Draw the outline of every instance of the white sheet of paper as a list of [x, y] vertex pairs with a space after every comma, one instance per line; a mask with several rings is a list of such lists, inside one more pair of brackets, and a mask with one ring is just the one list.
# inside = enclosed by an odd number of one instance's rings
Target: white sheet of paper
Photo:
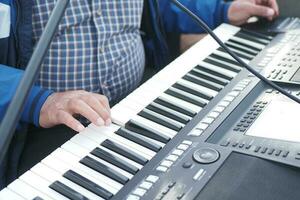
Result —
[[287, 101], [279, 100], [274, 100], [270, 102], [270, 103], [255, 121], [245, 135], [275, 139], [296, 142], [300, 142], [300, 105], [296, 103]]
[[9, 36], [10, 32], [11, 19], [10, 14], [10, 6], [6, 5], [7, 4], [0, 3], [0, 39], [3, 38], [5, 38]]

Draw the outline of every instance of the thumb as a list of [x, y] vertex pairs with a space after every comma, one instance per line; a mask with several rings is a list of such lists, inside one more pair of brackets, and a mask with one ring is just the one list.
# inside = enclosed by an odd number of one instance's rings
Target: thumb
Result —
[[271, 18], [275, 15], [275, 11], [272, 9], [268, 7], [259, 5], [248, 5], [251, 7], [249, 8], [250, 14], [251, 16], [255, 16], [266, 17]]

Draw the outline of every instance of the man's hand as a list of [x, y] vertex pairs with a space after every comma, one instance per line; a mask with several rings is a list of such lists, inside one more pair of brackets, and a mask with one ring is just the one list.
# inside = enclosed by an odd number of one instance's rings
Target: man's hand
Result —
[[80, 132], [85, 128], [79, 121], [74, 118], [74, 115], [79, 114], [83, 116], [89, 120], [93, 123], [100, 126], [104, 125], [108, 125], [111, 123], [109, 102], [105, 96], [84, 91], [67, 91], [69, 92], [54, 93], [50, 95], [42, 107], [40, 113], [40, 119], [39, 117], [40, 126], [46, 128], [61, 124], [64, 124], [76, 131]]
[[270, 20], [274, 18], [279, 15], [279, 11], [278, 6], [276, 0], [237, 0], [233, 2], [229, 8], [228, 13], [228, 18], [230, 23], [234, 25], [240, 25], [246, 23], [249, 18], [253, 16], [265, 17]]

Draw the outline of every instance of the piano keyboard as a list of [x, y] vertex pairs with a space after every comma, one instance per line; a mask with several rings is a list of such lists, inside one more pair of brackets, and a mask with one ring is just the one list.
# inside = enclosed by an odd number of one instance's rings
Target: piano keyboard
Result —
[[[206, 37], [164, 69], [132, 93], [118, 104], [112, 108], [112, 117], [115, 124], [108, 127], [98, 127], [92, 124], [52, 153], [0, 192], [0, 199], [21, 199], [70, 199], [75, 200], [98, 199], [111, 199], [138, 173], [173, 138], [236, 77], [242, 69], [230, 56], [225, 53], [211, 37]], [[213, 31], [242, 59], [248, 63], [271, 41], [272, 37], [250, 32], [225, 24]], [[134, 195], [129, 195], [128, 200], [140, 199], [155, 181], [155, 176], [149, 176], [143, 187], [135, 191]], [[179, 150], [170, 159], [176, 160], [183, 151]], [[182, 148], [189, 145], [183, 143]]]

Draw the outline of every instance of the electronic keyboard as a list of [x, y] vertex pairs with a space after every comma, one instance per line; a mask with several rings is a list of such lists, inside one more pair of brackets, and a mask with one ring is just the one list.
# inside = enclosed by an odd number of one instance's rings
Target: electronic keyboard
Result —
[[[237, 175], [243, 176], [251, 181], [257, 177], [251, 175], [256, 171], [251, 167], [255, 166], [265, 174], [283, 172], [277, 176], [287, 181], [286, 185], [298, 181], [299, 169], [297, 142], [269, 138], [264, 140], [262, 136], [245, 136], [248, 130], [274, 97], [281, 99], [280, 95], [273, 91], [250, 74], [228, 55], [219, 46], [211, 37], [207, 36], [112, 108], [111, 112], [114, 125], [107, 127], [99, 127], [91, 124], [82, 132], [76, 135], [0, 192], [0, 199], [70, 199], [75, 200], [98, 199], [125, 199], [129, 200], [150, 199], [239, 199], [244, 191], [234, 193], [235, 183], [226, 183], [234, 172], [230, 170], [240, 166], [245, 167], [236, 169]], [[271, 65], [288, 51], [289, 44], [298, 39], [298, 32], [273, 36], [252, 32], [229, 25], [223, 24], [214, 31], [239, 57], [268, 77]], [[286, 86], [294, 95], [300, 95], [297, 84], [293, 84], [289, 79], [283, 79], [291, 85]], [[248, 189], [265, 189], [268, 185], [254, 184]], [[261, 199], [277, 199], [266, 192]], [[243, 187], [247, 181], [236, 176]], [[245, 198], [260, 199], [254, 193]], [[279, 182], [274, 185], [282, 190], [285, 188]], [[219, 187], [222, 182], [227, 191]], [[294, 196], [299, 198], [299, 191]], [[271, 171], [266, 171], [268, 165]], [[269, 79], [277, 80], [274, 76]], [[266, 148], [265, 153], [260, 152]]]

